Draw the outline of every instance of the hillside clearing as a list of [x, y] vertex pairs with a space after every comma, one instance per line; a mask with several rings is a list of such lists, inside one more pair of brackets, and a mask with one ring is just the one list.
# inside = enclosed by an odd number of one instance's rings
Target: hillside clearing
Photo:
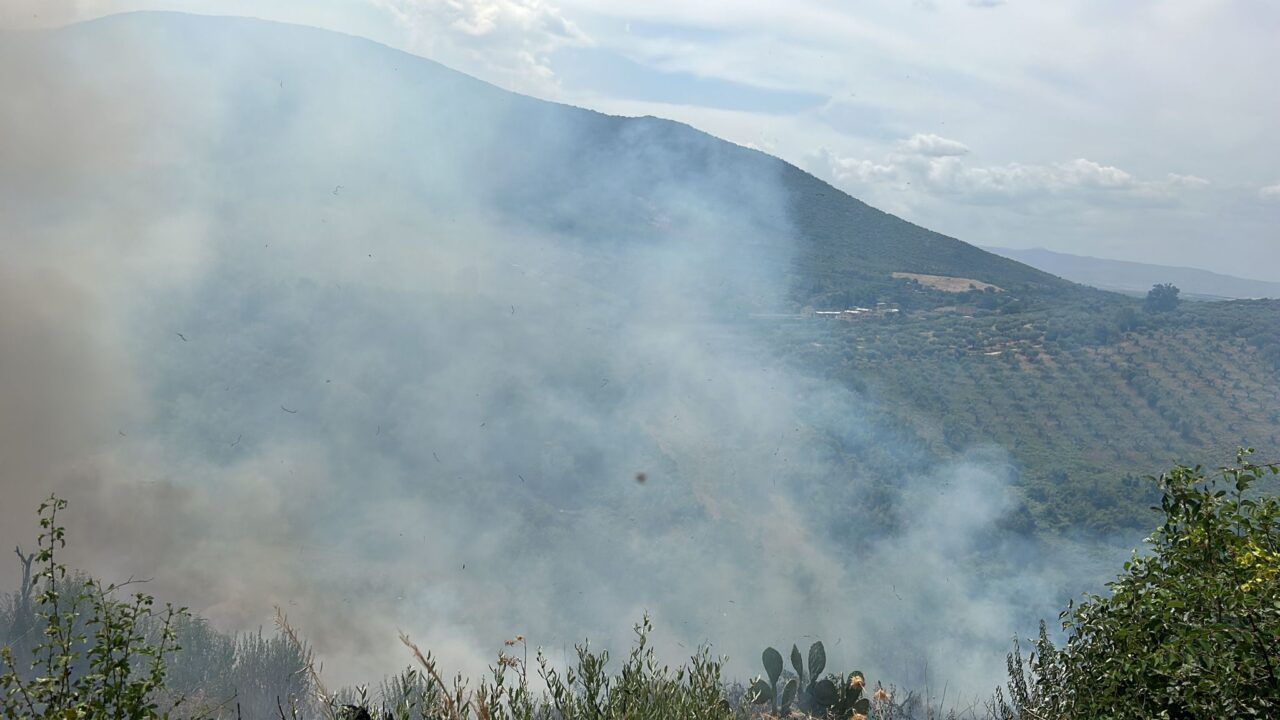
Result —
[[990, 289], [996, 292], [1003, 292], [1003, 288], [971, 278], [901, 272], [893, 272], [892, 277], [896, 279], [913, 280], [921, 284], [944, 292], [959, 293], [973, 290], [984, 291]]

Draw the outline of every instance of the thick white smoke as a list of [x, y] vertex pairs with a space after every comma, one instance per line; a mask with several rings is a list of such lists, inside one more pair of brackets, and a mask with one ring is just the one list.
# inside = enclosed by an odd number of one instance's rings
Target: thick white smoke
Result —
[[48, 33], [6, 36], [0, 64], [0, 206], [4, 213], [0, 330], [1, 542], [31, 544], [37, 499], [55, 489], [72, 501], [71, 536], [77, 562], [108, 576], [155, 576], [154, 591], [206, 614], [224, 629], [256, 628], [280, 604], [316, 646], [335, 681], [368, 680], [404, 664], [395, 631], [401, 627], [457, 667], [480, 670], [507, 636], [556, 647], [584, 638], [619, 646], [644, 609], [653, 612], [662, 648], [675, 656], [708, 639], [748, 677], [762, 646], [823, 636], [835, 661], [915, 682], [927, 660], [938, 676], [994, 686], [1014, 624], [1051, 608], [1068, 570], [1003, 538], [997, 525], [1009, 507], [1009, 470], [997, 453], [974, 453], [937, 468], [876, 424], [876, 408], [857, 394], [817, 382], [784, 357], [779, 329], [750, 316], [786, 308], [792, 235], [777, 163], [660, 120], [622, 120], [511, 96], [421, 60], [347, 37], [253, 21], [133, 14]]

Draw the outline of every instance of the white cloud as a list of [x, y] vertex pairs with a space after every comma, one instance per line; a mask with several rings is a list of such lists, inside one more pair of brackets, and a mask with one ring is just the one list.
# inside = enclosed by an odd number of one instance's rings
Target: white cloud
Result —
[[1114, 166], [1108, 166], [1086, 159], [1080, 158], [1054, 166], [1046, 175], [1055, 186], [1074, 186], [1109, 189], [1133, 187], [1137, 182], [1131, 174]]
[[957, 156], [964, 155], [970, 152], [969, 148], [962, 143], [933, 134], [925, 134], [917, 133], [900, 144], [908, 152], [920, 155], [934, 157]]
[[899, 169], [890, 162], [880, 164], [867, 160], [840, 157], [822, 147], [818, 152], [818, 165], [827, 172], [823, 173], [838, 184], [864, 185], [885, 182], [893, 182], [899, 179]]
[[[877, 208], [970, 243], [1014, 247], [1049, 247], [1066, 252], [1132, 259], [1168, 258], [1213, 270], [1230, 271], [1244, 263], [1265, 267], [1276, 254], [1264, 238], [1272, 216], [1261, 206], [1280, 207], [1280, 182], [1263, 194], [1257, 186], [1178, 173], [1143, 173], [1136, 168], [1084, 158], [1055, 162], [982, 163], [972, 155], [931, 157], [904, 152], [901, 140], [880, 145], [866, 141], [849, 153], [828, 147], [807, 157], [804, 168]], [[1240, 228], [1241, 238], [1225, 244], [1212, 235], [1205, 216], [1217, 217], [1220, 227]], [[1252, 205], [1257, 212], [1225, 217], [1219, 208], [1229, 205], [1244, 209]], [[1168, 251], [1175, 244], [1201, 253], [1179, 256]], [[1250, 196], [1256, 199], [1247, 205], [1240, 202]], [[1203, 260], [1217, 253], [1218, 261]]]
[[977, 8], [991, 8], [1000, 6], [1005, 4], [1006, 0], [968, 0], [968, 5]]
[[1212, 184], [1209, 180], [1193, 175], [1187, 175], [1171, 173], [1167, 177], [1167, 181], [1171, 186], [1192, 187], [1204, 187]]
[[[1270, 175], [1280, 158], [1280, 145], [1271, 142], [1280, 99], [1253, 68], [1280, 62], [1280, 47], [1268, 32], [1280, 19], [1280, 3], [1265, 7], [1197, 0], [1180, 3], [1051, 3], [948, 0], [868, 0], [854, 4], [817, 0], [762, 0], [753, 3], [604, 0], [556, 0], [583, 22], [602, 45], [625, 45], [629, 56], [649, 65], [710, 77], [799, 88], [832, 99], [820, 110], [720, 122], [700, 109], [630, 105], [629, 112], [663, 114], [743, 144], [768, 131], [782, 157], [802, 164], [813, 161], [825, 175], [854, 188], [876, 206], [904, 212], [910, 220], [986, 241], [1003, 232], [992, 217], [976, 218], [977, 204], [1028, 208], [1027, 201], [1053, 197], [1064, 212], [1108, 221], [1056, 223], [1055, 249], [1071, 252], [1102, 237], [1101, 227], [1115, 230], [1106, 240], [1124, 248], [1145, 242], [1129, 228], [1134, 204], [1178, 206], [1154, 258], [1166, 263], [1214, 266], [1224, 247], [1273, 264], [1280, 261], [1272, 227], [1230, 209], [1241, 199], [1257, 204], [1259, 187], [1279, 182]], [[961, 140], [971, 153], [892, 159], [891, 154], [910, 154], [898, 142], [918, 131]], [[622, 40], [611, 37], [609, 28], [631, 22], [635, 36]], [[1020, 231], [1049, 245], [1045, 231], [1028, 220]], [[892, 190], [865, 192], [867, 182]], [[605, 103], [594, 97], [582, 100], [595, 108]], [[853, 104], [857, 111], [833, 112]], [[929, 161], [964, 160], [958, 165]]]
[[1209, 181], [1196, 176], [1171, 173], [1160, 179], [1143, 179], [1118, 167], [1083, 158], [1048, 164], [1011, 163], [985, 166], [968, 164], [961, 156], [970, 152], [962, 143], [930, 134], [916, 134], [896, 144], [897, 150], [877, 160], [843, 156], [823, 147], [812, 157], [809, 165], [812, 170], [858, 193], [880, 184], [938, 196], [950, 196], [953, 200], [987, 203], [997, 199], [1011, 204], [1048, 197], [1075, 197], [1095, 200], [1106, 197], [1142, 202], [1173, 200], [1181, 192], [1189, 192], [1209, 185]]
[[591, 44], [591, 39], [556, 7], [541, 0], [369, 0], [375, 5], [390, 13], [398, 25], [407, 31], [412, 49], [460, 69], [526, 92], [544, 92], [555, 87], [555, 78], [550, 63], [550, 55], [560, 47]]

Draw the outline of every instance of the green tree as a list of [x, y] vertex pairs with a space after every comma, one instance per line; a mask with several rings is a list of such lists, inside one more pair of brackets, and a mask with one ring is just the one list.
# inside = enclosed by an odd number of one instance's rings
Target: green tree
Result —
[[1159, 313], [1170, 312], [1176, 309], [1180, 302], [1180, 290], [1172, 284], [1157, 284], [1149, 291], [1144, 304], [1144, 310], [1149, 313]]
[[155, 610], [153, 597], [138, 592], [126, 601], [114, 597], [122, 586], [84, 578], [70, 578], [57, 556], [65, 546], [65, 528], [58, 524], [58, 513], [67, 506], [64, 500], [52, 496], [41, 505], [39, 548], [33, 559], [40, 570], [34, 575], [36, 624], [43, 637], [34, 649], [34, 658], [28, 671], [20, 668], [10, 645], [0, 646], [0, 717], [50, 720], [155, 720], [169, 716], [168, 710], [161, 710], [169, 656], [178, 651], [174, 622], [185, 616], [186, 610], [167, 605], [163, 611]]
[[1115, 317], [1115, 323], [1121, 332], [1129, 332], [1138, 329], [1141, 325], [1141, 319], [1137, 311], [1132, 307], [1128, 306], [1124, 306], [1117, 311]]
[[1263, 475], [1276, 475], [1280, 466], [1251, 464], [1243, 451], [1235, 464], [1209, 477], [1200, 468], [1178, 467], [1158, 478], [1164, 522], [1148, 540], [1150, 554], [1133, 556], [1106, 596], [1089, 596], [1061, 614], [1068, 641], [1058, 650], [1043, 634], [1026, 667], [1016, 649], [1010, 657], [1010, 705], [997, 698], [1000, 715], [1005, 718], [1237, 718], [1280, 717], [1280, 499], [1256, 496], [1250, 489]]

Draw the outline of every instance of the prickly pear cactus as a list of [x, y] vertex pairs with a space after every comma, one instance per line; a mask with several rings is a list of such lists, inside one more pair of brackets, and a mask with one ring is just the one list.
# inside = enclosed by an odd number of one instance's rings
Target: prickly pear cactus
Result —
[[821, 675], [827, 666], [825, 648], [819, 640], [810, 646], [807, 657], [807, 666], [797, 645], [792, 646], [789, 659], [796, 676], [788, 679], [779, 687], [783, 672], [783, 656], [773, 647], [766, 648], [761, 655], [766, 675], [755, 679], [748, 689], [747, 699], [754, 704], [769, 705], [776, 715], [785, 715], [793, 704], [809, 715], [837, 718], [849, 718], [857, 714], [868, 715], [871, 703], [866, 694], [866, 681], [863, 672], [855, 670], [846, 675], [836, 674]]

